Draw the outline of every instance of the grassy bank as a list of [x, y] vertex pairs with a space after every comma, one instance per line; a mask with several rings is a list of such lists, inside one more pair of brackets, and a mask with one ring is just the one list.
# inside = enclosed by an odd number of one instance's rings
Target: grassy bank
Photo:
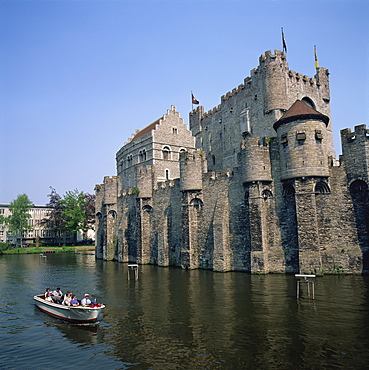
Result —
[[77, 245], [79, 246], [69, 246], [57, 247], [51, 246], [35, 247], [31, 247], [13, 248], [6, 250], [1, 251], [0, 254], [38, 254], [57, 253], [61, 253], [74, 252], [84, 250], [94, 250], [95, 247], [93, 245], [83, 246]]

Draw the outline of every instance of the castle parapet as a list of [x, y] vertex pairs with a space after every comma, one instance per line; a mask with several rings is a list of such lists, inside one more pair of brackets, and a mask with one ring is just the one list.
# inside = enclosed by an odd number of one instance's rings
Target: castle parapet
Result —
[[117, 203], [117, 199], [120, 187], [120, 180], [119, 176], [113, 176], [111, 177], [108, 176], [104, 177], [104, 182], [102, 186], [101, 184], [101, 189], [103, 192], [103, 196], [102, 200], [103, 204], [107, 205], [108, 204], [115, 204]]
[[369, 181], [369, 172], [368, 168], [369, 160], [369, 129], [367, 129], [365, 124], [355, 126], [353, 133], [349, 128], [341, 130], [342, 155], [341, 158], [345, 164], [347, 174], [349, 181], [355, 179], [361, 179], [365, 181]]
[[195, 136], [200, 132], [202, 131], [202, 126], [201, 122], [203, 118], [204, 114], [204, 107], [202, 106], [198, 106], [198, 107], [190, 112], [189, 119], [189, 125], [190, 129]]
[[271, 170], [271, 166], [269, 150], [269, 138], [263, 138], [247, 136], [242, 143], [242, 149], [243, 149], [241, 153], [243, 173], [243, 181], [244, 183], [256, 181], [272, 181]]
[[136, 190], [138, 194], [137, 195], [138, 198], [151, 198], [152, 196], [153, 180], [153, 169], [151, 165], [148, 165], [144, 166], [140, 166], [136, 168], [136, 182], [138, 191]]
[[198, 190], [202, 190], [202, 177], [204, 170], [207, 166], [206, 167], [206, 162], [205, 153], [200, 150], [196, 150], [192, 153], [185, 152], [181, 154], [180, 159], [180, 191]]

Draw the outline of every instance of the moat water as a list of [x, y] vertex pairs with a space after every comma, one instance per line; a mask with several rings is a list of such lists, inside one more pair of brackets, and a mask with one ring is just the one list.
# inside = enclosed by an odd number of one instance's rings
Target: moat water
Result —
[[[190, 271], [152, 266], [139, 266], [139, 281], [128, 280], [127, 265], [114, 262], [95, 261], [94, 254], [49, 254], [46, 259], [36, 255], [20, 255], [0, 256], [0, 369], [66, 369], [78, 367], [108, 369], [363, 369], [369, 368], [369, 276], [324, 276], [315, 279], [315, 300], [309, 299], [304, 289], [301, 299], [296, 300], [296, 280], [294, 276], [275, 275], [259, 276], [242, 273], [217, 273], [200, 270]], [[53, 318], [39, 311], [34, 305], [33, 295], [43, 292], [46, 287], [54, 288], [59, 285], [63, 291], [70, 289], [80, 298], [85, 291], [107, 305], [102, 319], [98, 325], [72, 325]]]

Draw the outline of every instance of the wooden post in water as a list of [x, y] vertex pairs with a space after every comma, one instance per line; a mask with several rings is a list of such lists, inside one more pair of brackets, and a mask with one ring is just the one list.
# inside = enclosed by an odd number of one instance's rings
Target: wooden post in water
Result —
[[138, 264], [128, 264], [128, 280], [130, 280], [130, 272], [131, 270], [134, 271], [135, 276], [135, 280], [138, 280]]
[[[302, 283], [306, 283], [307, 285], [307, 289], [308, 297], [312, 296], [312, 299], [315, 299], [315, 293], [314, 280], [308, 280], [316, 277], [316, 275], [299, 274], [295, 274], [295, 278], [301, 278], [297, 280], [297, 298], [301, 297], [300, 296], [300, 284]], [[310, 288], [311, 285], [311, 290]]]

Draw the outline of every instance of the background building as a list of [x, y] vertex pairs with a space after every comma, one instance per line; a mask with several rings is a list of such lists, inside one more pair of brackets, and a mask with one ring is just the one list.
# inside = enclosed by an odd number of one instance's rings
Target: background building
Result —
[[[22, 236], [22, 243], [26, 245], [39, 243], [45, 245], [70, 244], [74, 243], [74, 238], [73, 234], [66, 232], [56, 234], [51, 230], [41, 224], [41, 220], [47, 217], [52, 208], [41, 206], [33, 206], [29, 212], [31, 216], [28, 221], [29, 224], [33, 229], [28, 231]], [[0, 242], [7, 242], [11, 244], [17, 244], [20, 240], [20, 235], [13, 235], [9, 232], [7, 227], [0, 225]], [[7, 217], [10, 215], [9, 204], [0, 204], [0, 215]], [[81, 231], [77, 233], [77, 242], [82, 241], [86, 236]], [[87, 234], [88, 239], [95, 240], [95, 234], [93, 230], [89, 230]]]

